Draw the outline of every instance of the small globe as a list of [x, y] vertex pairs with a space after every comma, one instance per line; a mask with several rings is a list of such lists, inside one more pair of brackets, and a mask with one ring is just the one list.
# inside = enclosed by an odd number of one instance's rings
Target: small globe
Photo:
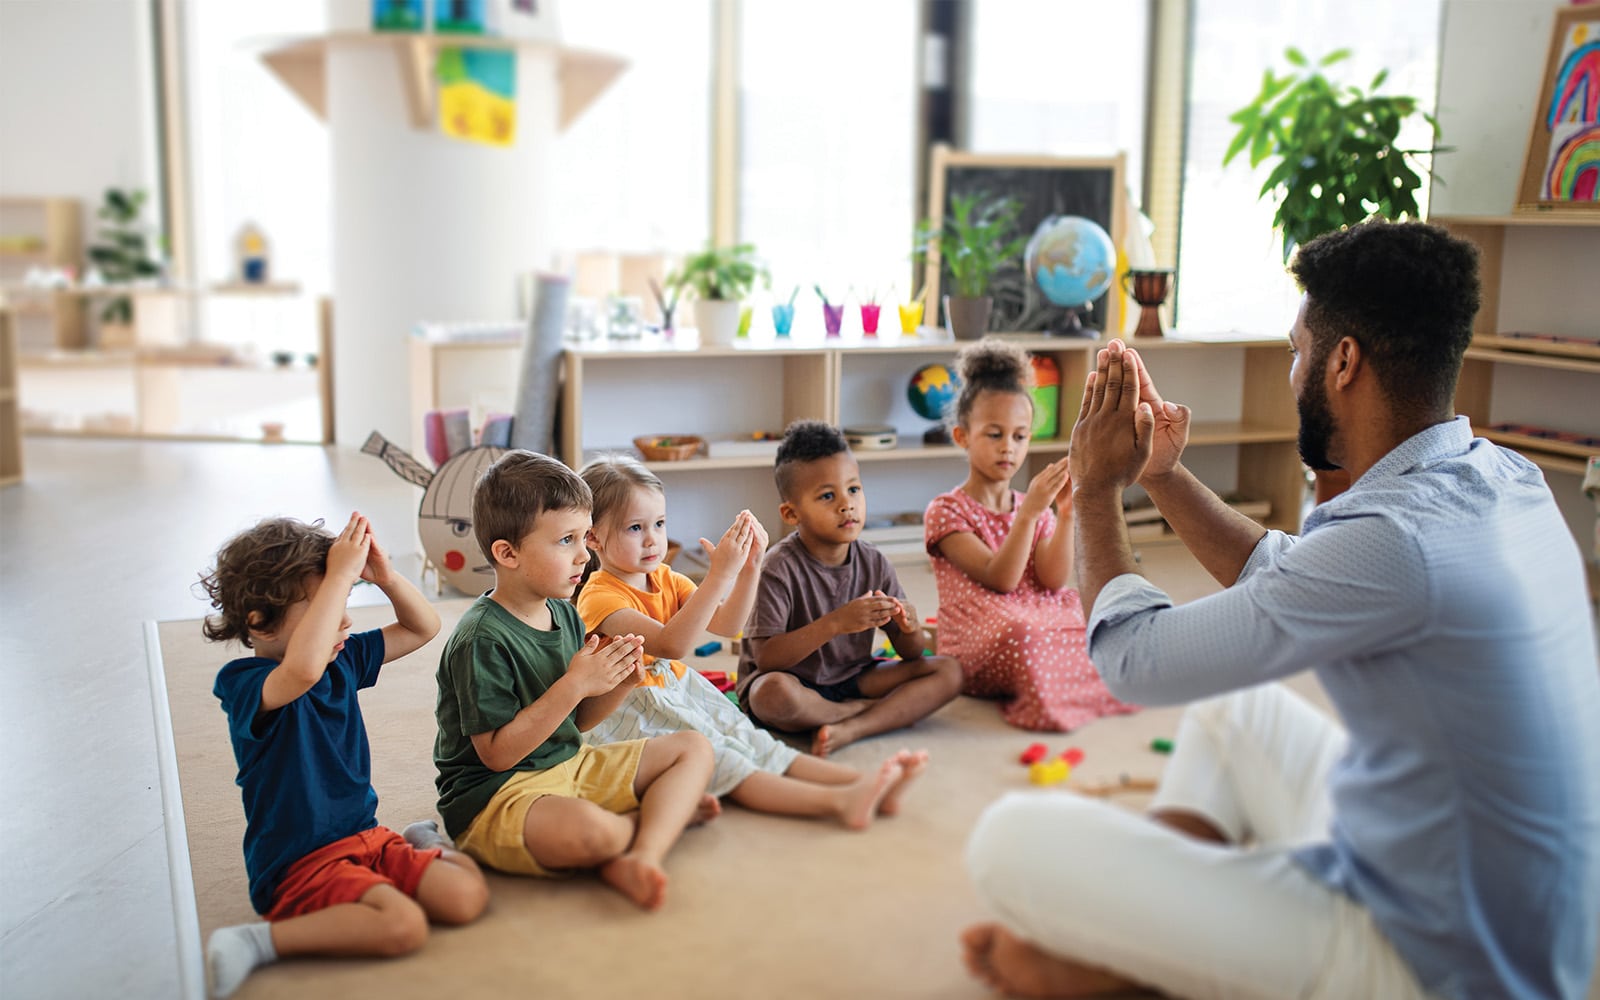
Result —
[[928, 364], [917, 369], [908, 385], [907, 398], [914, 411], [927, 420], [942, 420], [946, 409], [957, 397], [960, 387], [958, 379], [948, 367], [942, 364]]
[[1091, 303], [1105, 293], [1113, 282], [1116, 266], [1116, 248], [1109, 235], [1099, 225], [1088, 219], [1076, 216], [1051, 216], [1040, 223], [1026, 248], [1024, 262], [1025, 270], [1052, 304], [1064, 307], [1081, 307]]

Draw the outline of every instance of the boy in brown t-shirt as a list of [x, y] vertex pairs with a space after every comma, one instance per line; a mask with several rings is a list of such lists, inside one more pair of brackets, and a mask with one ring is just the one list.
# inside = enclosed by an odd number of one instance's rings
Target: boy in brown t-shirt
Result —
[[[936, 711], [955, 697], [963, 680], [959, 663], [950, 657], [923, 656], [926, 635], [886, 556], [859, 537], [866, 512], [858, 465], [839, 430], [821, 421], [799, 421], [789, 425], [774, 461], [782, 521], [798, 529], [770, 548], [763, 565], [739, 669], [739, 704], [757, 721], [787, 732], [815, 731], [811, 752], [820, 757], [866, 736], [906, 727]], [[883, 627], [900, 660], [877, 664], [871, 653], [875, 629]]]

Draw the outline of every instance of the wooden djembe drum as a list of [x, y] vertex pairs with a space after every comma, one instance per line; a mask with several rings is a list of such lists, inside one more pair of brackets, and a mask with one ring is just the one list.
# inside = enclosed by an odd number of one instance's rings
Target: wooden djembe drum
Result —
[[1171, 269], [1131, 269], [1122, 276], [1122, 287], [1142, 308], [1139, 321], [1133, 336], [1138, 337], [1160, 337], [1164, 335], [1158, 309], [1165, 302], [1171, 288], [1175, 272]]

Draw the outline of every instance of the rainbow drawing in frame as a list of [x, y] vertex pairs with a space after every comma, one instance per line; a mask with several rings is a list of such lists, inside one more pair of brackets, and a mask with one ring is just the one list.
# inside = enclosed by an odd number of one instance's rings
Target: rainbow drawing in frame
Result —
[[1555, 27], [1516, 205], [1517, 210], [1600, 209], [1600, 6], [1573, 6], [1555, 12]]

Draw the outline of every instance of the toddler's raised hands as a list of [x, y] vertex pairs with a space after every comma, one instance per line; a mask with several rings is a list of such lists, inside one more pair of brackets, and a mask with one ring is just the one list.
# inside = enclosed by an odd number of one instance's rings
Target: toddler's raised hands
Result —
[[325, 573], [325, 581], [332, 581], [338, 586], [347, 587], [365, 575], [370, 552], [373, 546], [370, 526], [366, 518], [357, 512], [353, 512], [349, 521], [333, 541], [328, 554]]
[[749, 515], [749, 521], [752, 532], [752, 539], [745, 564], [746, 568], [752, 571], [758, 571], [769, 543], [769, 537], [765, 528], [754, 514], [747, 510], [741, 513]]
[[731, 581], [748, 558], [754, 535], [752, 525], [755, 521], [754, 517], [747, 509], [738, 514], [715, 546], [708, 539], [701, 537], [700, 542], [711, 563], [706, 578]]
[[580, 697], [588, 698], [606, 694], [630, 678], [635, 682], [643, 679], [642, 656], [643, 638], [635, 633], [605, 637], [596, 634], [588, 637], [583, 646], [569, 661], [567, 674], [577, 684]]

